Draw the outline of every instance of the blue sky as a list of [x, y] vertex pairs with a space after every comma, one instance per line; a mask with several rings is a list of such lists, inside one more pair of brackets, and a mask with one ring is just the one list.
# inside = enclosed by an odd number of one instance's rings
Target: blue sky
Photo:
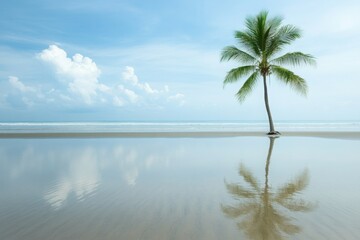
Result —
[[357, 73], [360, 63], [360, 14], [360, 2], [355, 0], [335, 1], [234, 1], [230, 0], [216, 1], [117, 1], [113, 0], [91, 1], [14, 0], [0, 2], [0, 121], [157, 121], [188, 121], [225, 120], [232, 121], [267, 120], [262, 94], [262, 85], [258, 86], [245, 102], [240, 105], [234, 96], [242, 82], [224, 87], [221, 85], [225, 75], [237, 63], [219, 63], [220, 50], [225, 46], [234, 44], [233, 32], [244, 28], [244, 17], [255, 15], [262, 10], [268, 10], [271, 16], [280, 15], [284, 17], [284, 23], [299, 26], [304, 35], [285, 51], [297, 50], [314, 55], [317, 59], [317, 67], [300, 67], [293, 70], [308, 81], [309, 91], [306, 99], [272, 78], [270, 85], [270, 102], [274, 120], [360, 120], [360, 80]]

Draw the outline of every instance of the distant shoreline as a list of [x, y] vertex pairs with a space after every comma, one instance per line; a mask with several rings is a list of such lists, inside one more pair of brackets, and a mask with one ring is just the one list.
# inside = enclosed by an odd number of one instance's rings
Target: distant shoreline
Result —
[[[257, 131], [241, 132], [226, 132], [210, 131], [204, 132], [199, 131], [195, 132], [65, 132], [42, 132], [12, 133], [0, 133], [0, 139], [20, 139], [43, 138], [216, 138], [239, 137], [267, 137], [266, 133]], [[360, 140], [360, 132], [330, 131], [284, 131], [280, 137], [313, 137], [328, 138], [351, 139], [356, 139]]]

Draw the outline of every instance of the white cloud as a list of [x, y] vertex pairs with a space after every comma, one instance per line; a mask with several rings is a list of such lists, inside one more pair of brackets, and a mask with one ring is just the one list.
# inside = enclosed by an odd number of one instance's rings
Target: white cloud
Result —
[[128, 66], [127, 65], [122, 73], [122, 76], [124, 80], [129, 82], [133, 85], [144, 91], [149, 94], [155, 94], [160, 92], [161, 91], [152, 88], [147, 82], [143, 83], [140, 83], [138, 78], [133, 67]]
[[[121, 107], [125, 105], [126, 103], [123, 98], [128, 98], [130, 103], [135, 103], [138, 101], [138, 97], [136, 93], [122, 86], [118, 86], [116, 91], [104, 84], [99, 82], [101, 71], [93, 60], [78, 53], [71, 58], [69, 58], [64, 50], [54, 44], [37, 55], [43, 61], [49, 63], [54, 66], [57, 74], [63, 78], [62, 81], [67, 80], [68, 89], [70, 93], [80, 96], [84, 103], [88, 104], [92, 104], [97, 101], [101, 103], [106, 103], [108, 98], [112, 99], [113, 106]], [[131, 81], [139, 86], [147, 89], [148, 92], [153, 90], [146, 85], [143, 85], [138, 82], [136, 75], [133, 74], [126, 77]], [[60, 94], [60, 98], [66, 101], [71, 101], [72, 99], [66, 94]]]
[[[174, 102], [180, 106], [183, 106], [185, 103], [185, 95], [180, 93], [174, 95], [170, 95], [170, 89], [168, 85], [164, 85], [163, 89], [156, 89], [151, 87], [149, 83], [145, 82], [143, 84], [135, 73], [135, 69], [130, 66], [126, 66], [122, 72], [122, 76], [124, 81], [129, 83], [139, 91], [143, 93], [141, 97], [146, 100], [147, 103], [151, 103], [153, 100], [158, 101], [157, 107], [161, 107], [164, 102]], [[123, 85], [118, 85], [118, 89], [122, 94], [127, 96], [131, 103], [138, 103], [140, 96], [130, 89], [126, 89]]]
[[18, 77], [13, 76], [9, 76], [9, 78], [8, 80], [12, 87], [13, 87], [18, 90], [22, 92], [36, 92], [35, 88], [27, 86], [21, 82], [18, 78]]
[[31, 107], [33, 106], [38, 102], [45, 101], [43, 100], [48, 101], [48, 100], [42, 92], [41, 89], [30, 86], [25, 85], [18, 77], [14, 76], [9, 76], [8, 81], [12, 88], [16, 89], [17, 91], [9, 94], [6, 98], [7, 98], [7, 104], [9, 104], [13, 106], [18, 106], [16, 107], [23, 106]]
[[120, 92], [128, 97], [131, 103], [135, 103], [139, 100], [139, 96], [133, 91], [125, 88], [123, 85], [120, 85], [117, 87]]
[[123, 70], [122, 75], [124, 79], [125, 80], [130, 82], [134, 85], [138, 84], [138, 78], [135, 74], [135, 71], [133, 67], [126, 66], [124, 72]]
[[100, 84], [99, 83], [98, 88], [101, 92], [107, 93], [111, 93], [112, 92], [111, 88], [106, 85], [102, 84]]
[[73, 93], [80, 95], [80, 96], [87, 105], [93, 103], [94, 99], [97, 95], [97, 90], [105, 92], [109, 91], [109, 87], [103, 84], [99, 83], [98, 78], [101, 72], [94, 61], [88, 57], [85, 57], [80, 54], [76, 54], [71, 58], [67, 57], [67, 53], [62, 49], [55, 45], [50, 45], [48, 49], [43, 50], [38, 56], [42, 61], [49, 63], [54, 66], [58, 75], [65, 77], [69, 79], [68, 86], [69, 90]]
[[125, 66], [119, 78], [119, 70], [115, 76], [109, 76], [110, 71], [106, 68], [106, 75], [108, 80], [116, 79], [124, 82], [122, 84], [114, 83], [111, 85], [106, 82], [100, 81], [101, 70], [93, 60], [83, 55], [78, 53], [71, 57], [68, 54], [65, 50], [56, 45], [51, 45], [37, 54], [37, 58], [53, 67], [54, 74], [58, 79], [61, 85], [56, 85], [52, 82], [48, 81], [37, 86], [30, 86], [21, 81], [18, 77], [9, 75], [7, 85], [15, 91], [3, 95], [4, 104], [16, 108], [20, 108], [26, 106], [52, 106], [69, 108], [73, 106], [80, 107], [84, 105], [90, 105], [93, 107], [102, 107], [108, 105], [118, 107], [124, 107], [134, 105], [140, 108], [145, 109], [163, 108], [166, 103], [178, 104], [183, 105], [181, 100], [176, 101], [172, 96], [168, 101], [169, 96], [173, 95], [177, 92], [171, 92], [168, 84], [158, 88], [154, 88], [151, 83], [140, 81], [133, 67], [124, 65]]
[[[129, 83], [133, 89], [129, 89], [122, 85], [118, 85], [113, 89], [109, 87], [109, 86], [99, 82], [99, 79], [101, 72], [93, 60], [80, 54], [76, 54], [71, 58], [69, 58], [64, 50], [54, 44], [37, 55], [43, 61], [49, 63], [54, 66], [57, 74], [62, 78], [61, 80], [66, 82], [70, 93], [80, 96], [84, 103], [88, 104], [92, 104], [97, 101], [101, 103], [112, 102], [114, 106], [121, 107], [129, 103], [134, 104], [138, 103], [141, 98], [134, 90], [139, 91], [149, 96], [162, 94], [169, 92], [169, 87], [166, 85], [163, 90], [159, 90], [152, 87], [146, 82], [140, 82], [133, 67], [126, 66], [122, 74], [123, 80]], [[71, 96], [62, 93], [60, 96], [61, 99], [68, 101]], [[146, 99], [148, 97], [142, 96]]]

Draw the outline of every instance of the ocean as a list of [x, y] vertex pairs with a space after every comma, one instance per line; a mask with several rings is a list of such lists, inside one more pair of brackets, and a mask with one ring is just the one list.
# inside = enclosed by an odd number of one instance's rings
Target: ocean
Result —
[[[212, 122], [0, 122], [0, 133], [48, 133], [67, 132], [71, 133], [84, 132], [104, 133], [109, 132], [184, 132], [264, 132], [268, 131], [268, 122], [240, 122], [214, 121]], [[277, 131], [292, 131], [296, 132], [317, 131], [331, 132], [336, 131], [349, 132], [360, 131], [360, 121], [325, 122], [315, 121], [298, 122], [292, 121], [283, 121], [274, 123]]]

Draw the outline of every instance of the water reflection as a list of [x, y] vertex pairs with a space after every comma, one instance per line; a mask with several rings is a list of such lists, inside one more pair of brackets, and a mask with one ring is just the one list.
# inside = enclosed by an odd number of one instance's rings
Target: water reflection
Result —
[[299, 198], [299, 194], [306, 189], [309, 183], [309, 174], [307, 168], [296, 177], [278, 188], [276, 191], [272, 190], [269, 184], [269, 174], [270, 162], [274, 144], [276, 138], [269, 138], [270, 142], [266, 161], [265, 172], [265, 182], [263, 188], [259, 182], [253, 175], [244, 165], [240, 165], [239, 174], [243, 179], [247, 186], [236, 183], [229, 183], [225, 181], [225, 185], [228, 192], [237, 202], [232, 205], [221, 205], [221, 209], [226, 216], [232, 219], [240, 219], [237, 223], [238, 228], [244, 232], [249, 239], [274, 240], [280, 240], [287, 236], [301, 232], [301, 227], [294, 223], [294, 218], [288, 216], [286, 212], [307, 212], [313, 210], [316, 205]]
[[135, 186], [139, 177], [141, 172], [152, 168], [157, 165], [168, 165], [169, 161], [169, 157], [156, 154], [156, 155], [150, 152], [145, 153], [139, 150], [139, 148], [128, 148], [121, 145], [117, 145], [112, 152], [112, 156], [108, 156], [108, 159], [112, 159], [112, 162], [109, 164], [114, 164], [120, 171], [123, 179], [128, 186]]
[[64, 203], [67, 199], [71, 193], [75, 193], [76, 199], [79, 201], [81, 201], [96, 190], [99, 184], [100, 178], [97, 155], [93, 148], [85, 148], [83, 151], [76, 155], [76, 158], [69, 162], [69, 168], [68, 172], [61, 176], [57, 183], [43, 198], [55, 209], [59, 209]]
[[99, 187], [103, 182], [102, 178], [107, 177], [106, 173], [112, 172], [115, 174], [112, 182], [118, 182], [120, 178], [127, 186], [131, 187], [135, 186], [141, 173], [157, 165], [167, 165], [168, 158], [158, 156], [146, 151], [139, 151], [139, 148], [127, 147], [120, 144], [107, 148], [101, 149], [91, 146], [71, 148], [67, 149], [62, 152], [52, 153], [55, 158], [54, 164], [58, 166], [60, 173], [55, 182], [45, 193], [43, 199], [55, 210], [61, 209], [71, 197], [78, 201], [82, 201], [95, 194]]

